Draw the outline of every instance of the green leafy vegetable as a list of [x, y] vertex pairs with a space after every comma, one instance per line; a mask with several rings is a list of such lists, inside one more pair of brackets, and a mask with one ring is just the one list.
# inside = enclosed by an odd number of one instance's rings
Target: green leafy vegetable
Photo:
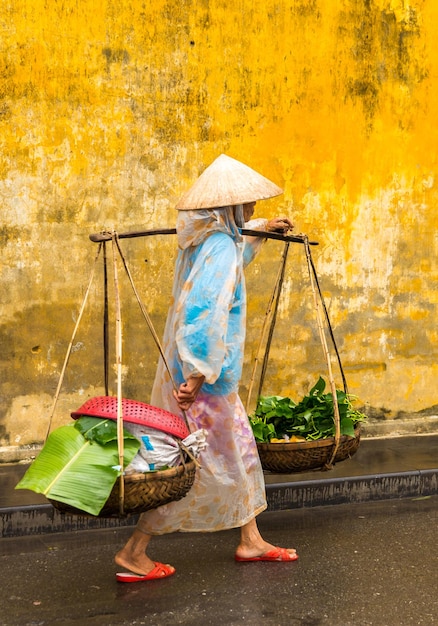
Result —
[[[324, 393], [326, 384], [321, 376], [305, 397], [298, 403], [287, 397], [276, 396], [260, 397], [254, 413], [249, 418], [255, 438], [257, 442], [270, 442], [274, 437], [278, 439], [296, 437], [312, 440], [333, 437], [335, 433], [333, 393]], [[355, 425], [366, 419], [365, 415], [354, 408], [352, 404], [352, 397], [341, 390], [336, 390], [336, 394], [340, 418], [340, 427], [341, 435], [355, 436]]]
[[[117, 441], [117, 422], [113, 420], [98, 418], [90, 416], [83, 416], [76, 420], [74, 425], [83, 435], [85, 439], [95, 442], [101, 445], [105, 445], [112, 441]], [[124, 429], [124, 441], [130, 440], [138, 441], [128, 430]]]

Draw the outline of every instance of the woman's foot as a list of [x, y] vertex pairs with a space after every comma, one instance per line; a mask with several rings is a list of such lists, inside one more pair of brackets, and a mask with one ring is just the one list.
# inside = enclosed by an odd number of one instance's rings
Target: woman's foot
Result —
[[238, 551], [236, 551], [235, 560], [239, 562], [255, 562], [259, 561], [278, 562], [287, 562], [294, 561], [298, 559], [298, 555], [294, 549], [289, 549], [277, 547], [273, 547], [273, 548], [262, 553], [254, 556], [244, 556]]
[[241, 538], [235, 554], [236, 560], [242, 561], [257, 560], [286, 561], [296, 560], [298, 556], [295, 549], [291, 548], [279, 548], [265, 541], [262, 537], [258, 529], [256, 518], [241, 527]]
[[148, 575], [155, 567], [155, 562], [150, 559], [145, 553], [136, 555], [125, 547], [117, 553], [114, 560], [117, 565], [133, 573], [141, 575]]
[[115, 563], [130, 572], [141, 575], [147, 575], [155, 568], [156, 564], [147, 556], [146, 551], [151, 537], [136, 529], [123, 548], [115, 555]]

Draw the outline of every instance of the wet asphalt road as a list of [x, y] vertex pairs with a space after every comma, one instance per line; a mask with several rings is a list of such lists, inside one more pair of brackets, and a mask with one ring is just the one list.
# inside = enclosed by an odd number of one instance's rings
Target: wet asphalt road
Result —
[[300, 560], [293, 563], [234, 563], [233, 554], [238, 535], [236, 530], [212, 534], [179, 534], [155, 538], [150, 555], [156, 560], [171, 563], [178, 569], [175, 575], [163, 580], [132, 584], [116, 583], [113, 555], [131, 533], [129, 528], [98, 530], [2, 539], [0, 606], [0, 626], [133, 626], [146, 624], [152, 626], [230, 626], [247, 624], [253, 626], [397, 626], [438, 624], [438, 496], [423, 498], [337, 505], [262, 514], [258, 520], [265, 538], [276, 544], [297, 547]]

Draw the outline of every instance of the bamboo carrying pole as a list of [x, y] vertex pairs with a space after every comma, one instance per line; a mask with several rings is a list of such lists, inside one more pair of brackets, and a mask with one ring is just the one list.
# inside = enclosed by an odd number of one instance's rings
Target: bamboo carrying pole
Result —
[[[284, 235], [279, 233], [247, 229], [241, 229], [241, 234], [245, 236], [252, 236], [261, 237], [265, 239], [270, 239], [290, 242], [304, 244], [304, 235]], [[136, 238], [148, 236], [177, 234], [176, 228], [167, 228], [165, 229], [153, 229], [145, 231], [134, 231], [123, 233], [118, 233], [118, 240], [128, 238]], [[103, 231], [102, 232], [90, 234], [89, 239], [95, 243], [100, 243], [106, 241], [110, 241], [112, 238], [112, 232]], [[310, 246], [318, 245], [318, 242], [312, 241], [308, 241]]]

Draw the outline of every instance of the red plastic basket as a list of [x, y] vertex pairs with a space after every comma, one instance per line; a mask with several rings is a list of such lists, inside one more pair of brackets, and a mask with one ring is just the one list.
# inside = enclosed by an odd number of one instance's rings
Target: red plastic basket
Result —
[[[183, 439], [190, 434], [187, 426], [185, 422], [181, 417], [163, 409], [149, 405], [145, 403], [129, 399], [122, 399], [122, 415], [124, 421], [147, 426], [177, 437]], [[117, 397], [111, 396], [100, 396], [89, 399], [78, 409], [70, 414], [74, 420], [82, 416], [91, 416], [117, 420]]]

